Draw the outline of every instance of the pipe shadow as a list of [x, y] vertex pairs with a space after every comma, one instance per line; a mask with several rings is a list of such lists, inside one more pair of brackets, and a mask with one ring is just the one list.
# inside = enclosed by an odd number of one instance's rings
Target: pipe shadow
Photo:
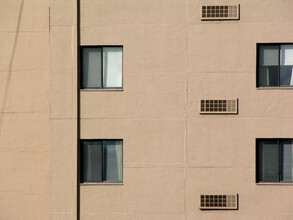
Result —
[[8, 67], [8, 73], [6, 83], [4, 87], [3, 98], [1, 105], [0, 116], [0, 136], [1, 138], [3, 124], [4, 114], [4, 112], [7, 102], [8, 91], [9, 89], [11, 79], [12, 69], [14, 61], [17, 45], [18, 42], [19, 32], [21, 20], [23, 10], [24, 0], [22, 0], [21, 3], [18, 15], [16, 30], [14, 39], [13, 46], [12, 50]]

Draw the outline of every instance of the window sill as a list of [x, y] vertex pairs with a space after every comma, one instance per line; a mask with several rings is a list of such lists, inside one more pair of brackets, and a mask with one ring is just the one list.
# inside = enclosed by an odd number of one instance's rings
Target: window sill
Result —
[[283, 90], [292, 90], [293, 88], [293, 86], [289, 87], [258, 87], [255, 89], [260, 90], [280, 90], [278, 89]]
[[85, 92], [92, 92], [103, 91], [101, 92], [106, 91], [124, 91], [124, 89], [122, 88], [116, 88], [118, 89], [113, 88], [109, 88], [109, 89], [104, 88], [102, 89], [80, 89], [80, 91]]
[[114, 183], [100, 182], [87, 182], [85, 183], [79, 183], [80, 186], [89, 186], [104, 185], [123, 185], [123, 183]]
[[261, 183], [256, 183], [256, 185], [286, 185], [293, 186], [293, 182], [289, 183], [275, 182], [259, 182]]

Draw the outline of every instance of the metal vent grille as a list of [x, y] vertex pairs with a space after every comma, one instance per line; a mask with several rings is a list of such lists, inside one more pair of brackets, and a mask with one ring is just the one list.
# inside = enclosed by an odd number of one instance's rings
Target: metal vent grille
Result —
[[217, 6], [202, 6], [201, 16], [202, 14], [201, 20], [235, 20], [239, 19], [239, 10], [240, 6], [238, 5], [219, 5]]
[[237, 114], [238, 100], [239, 99], [230, 99], [228, 100], [201, 100], [200, 111], [201, 114]]
[[238, 209], [238, 194], [233, 194], [235, 195], [201, 195], [200, 198], [200, 209]]

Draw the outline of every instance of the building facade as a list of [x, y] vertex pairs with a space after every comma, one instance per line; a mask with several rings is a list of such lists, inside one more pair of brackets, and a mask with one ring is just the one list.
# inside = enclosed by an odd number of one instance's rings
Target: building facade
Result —
[[100, 219], [107, 220], [189, 220], [193, 219], [286, 220], [293, 219], [293, 152], [293, 103], [290, 97], [293, 93], [293, 14], [293, 0], [206, 0], [79, 0], [0, 0], [0, 39], [2, 51], [0, 55], [0, 158], [0, 220], [42, 219], [63, 220], [75, 219], [86, 220]]

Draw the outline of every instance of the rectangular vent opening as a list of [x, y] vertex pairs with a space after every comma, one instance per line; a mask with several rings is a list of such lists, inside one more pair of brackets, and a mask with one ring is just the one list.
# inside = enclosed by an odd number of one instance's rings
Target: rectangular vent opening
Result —
[[201, 9], [201, 20], [238, 20], [239, 18], [240, 5], [239, 4], [237, 5], [216, 5], [202, 6]]
[[200, 198], [200, 209], [238, 209], [238, 194], [235, 194], [231, 195], [201, 195]]
[[212, 99], [208, 99], [210, 100], [201, 100], [200, 109], [200, 113], [203, 114], [237, 114], [238, 110], [238, 99], [216, 99], [218, 100]]

